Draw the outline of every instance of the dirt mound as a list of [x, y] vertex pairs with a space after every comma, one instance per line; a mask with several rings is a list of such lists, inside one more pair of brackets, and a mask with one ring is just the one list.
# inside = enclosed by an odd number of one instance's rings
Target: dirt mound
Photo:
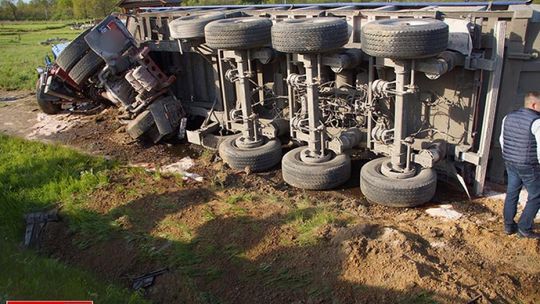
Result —
[[[351, 283], [392, 288], [404, 292], [436, 291], [438, 300], [442, 302], [454, 302], [450, 299], [470, 300], [477, 298], [481, 299], [480, 303], [489, 302], [513, 302], [517, 299], [529, 299], [530, 303], [535, 303], [540, 295], [533, 285], [540, 278], [538, 269], [540, 258], [537, 241], [523, 241], [513, 250], [524, 250], [520, 253], [528, 257], [528, 270], [519, 266], [523, 261], [516, 260], [511, 252], [502, 253], [500, 235], [485, 233], [473, 239], [468, 233], [463, 233], [460, 237], [447, 240], [439, 233], [445, 230], [434, 230], [441, 236], [439, 241], [431, 242], [419, 235], [392, 227], [367, 224], [363, 224], [356, 227], [338, 229], [331, 243], [340, 247], [343, 273], [343, 279]], [[482, 246], [487, 243], [491, 244], [489, 249]]]
[[[343, 274], [344, 279], [350, 282], [375, 286], [392, 286], [392, 288], [406, 292], [412, 292], [416, 289], [421, 290], [434, 290], [443, 291], [442, 295], [451, 298], [467, 299], [471, 296], [461, 292], [456, 288], [452, 288], [444, 283], [445, 272], [429, 243], [420, 237], [389, 227], [382, 227], [374, 225], [362, 225], [351, 231], [339, 232], [332, 242], [341, 244], [343, 269], [347, 270]], [[340, 241], [343, 235], [349, 235], [346, 241]]]

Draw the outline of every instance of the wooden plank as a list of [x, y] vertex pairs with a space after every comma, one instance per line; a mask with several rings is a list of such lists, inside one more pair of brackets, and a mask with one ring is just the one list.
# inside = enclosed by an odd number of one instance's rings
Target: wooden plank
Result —
[[479, 149], [477, 153], [480, 159], [480, 164], [476, 167], [474, 187], [474, 191], [475, 195], [482, 195], [484, 188], [488, 162], [492, 138], [499, 93], [499, 89], [501, 82], [504, 59], [504, 50], [507, 24], [503, 21], [498, 21], [495, 25], [494, 34], [495, 42], [493, 50], [493, 58], [495, 62], [495, 67], [494, 71], [490, 73], [486, 102], [483, 119]]

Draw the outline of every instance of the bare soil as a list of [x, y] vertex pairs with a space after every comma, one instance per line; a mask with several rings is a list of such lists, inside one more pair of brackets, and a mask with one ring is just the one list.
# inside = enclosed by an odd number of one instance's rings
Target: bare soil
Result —
[[[129, 286], [133, 277], [164, 267], [170, 268], [145, 294], [156, 303], [475, 303], [540, 303], [540, 242], [505, 235], [502, 231], [502, 201], [483, 198], [469, 200], [455, 187], [442, 183], [433, 202], [418, 209], [393, 209], [367, 203], [359, 191], [358, 172], [364, 160], [355, 159], [353, 178], [339, 190], [320, 192], [300, 191], [283, 183], [279, 167], [265, 174], [248, 175], [231, 170], [198, 148], [187, 145], [145, 145], [131, 141], [114, 118], [115, 110], [109, 109], [95, 116], [79, 117], [70, 128], [37, 139], [55, 141], [89, 152], [132, 163], [169, 164], [187, 155], [197, 159], [193, 171], [206, 177], [203, 183], [188, 181], [180, 184], [174, 177], [132, 176], [127, 172], [113, 178], [110, 185], [93, 192], [88, 209], [96, 214], [113, 219], [116, 231], [109, 239], [84, 247], [77, 245], [78, 235], [69, 230], [65, 221], [49, 226], [42, 252], [68, 263], [90, 270], [106, 280]], [[0, 131], [21, 136], [30, 134], [37, 115], [31, 96], [0, 107]], [[425, 210], [443, 203], [451, 204], [453, 209], [464, 215], [458, 220], [431, 217]], [[322, 211], [331, 214], [333, 219], [314, 226], [307, 242], [299, 227], [311, 223]]]

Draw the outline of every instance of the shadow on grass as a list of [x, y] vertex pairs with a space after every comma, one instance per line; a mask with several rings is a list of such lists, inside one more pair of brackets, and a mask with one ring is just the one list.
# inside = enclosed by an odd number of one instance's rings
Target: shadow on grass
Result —
[[107, 182], [106, 172], [112, 165], [101, 158], [92, 158], [69, 149], [54, 145], [46, 145], [0, 135], [0, 302], [16, 297], [27, 299], [60, 299], [93, 299], [100, 302], [113, 303], [145, 303], [138, 294], [97, 280], [91, 273], [85, 272], [75, 267], [68, 267], [63, 263], [56, 260], [40, 257], [30, 251], [23, 250], [17, 246], [22, 240], [24, 233], [24, 213], [48, 208], [61, 201], [76, 205], [75, 199], [77, 195], [83, 195]]
[[[356, 236], [354, 229], [338, 242], [322, 237], [296, 239], [297, 233], [310, 232], [314, 226], [333, 221], [332, 215], [317, 211], [315, 206], [300, 210], [287, 210], [281, 201], [270, 203], [259, 202], [253, 195], [243, 195], [227, 199], [202, 185], [164, 194], [148, 194], [102, 212], [92, 211], [87, 205], [93, 203], [83, 196], [107, 181], [100, 172], [111, 168], [102, 160], [89, 158], [67, 149], [24, 142], [19, 140], [10, 141], [0, 136], [0, 182], [0, 201], [3, 211], [0, 219], [8, 221], [0, 224], [5, 233], [4, 237], [14, 242], [23, 229], [22, 214], [34, 208], [46, 207], [57, 201], [64, 202], [63, 223], [49, 224], [43, 246], [44, 253], [63, 262], [88, 270], [110, 283], [120, 283], [127, 287], [133, 277], [167, 266], [171, 270], [157, 279], [155, 286], [149, 289], [147, 297], [157, 303], [394, 303], [432, 303], [434, 297], [448, 302], [463, 301], [416, 287], [403, 291], [371, 285], [369, 281], [358, 283], [345, 279], [345, 273], [351, 270], [341, 243]], [[22, 286], [32, 281], [23, 276], [13, 277], [10, 286]], [[49, 275], [54, 282], [54, 274], [38, 268], [34, 270], [43, 280]], [[244, 193], [244, 186], [241, 182], [228, 190]], [[302, 228], [292, 232], [291, 223], [300, 222]], [[372, 233], [376, 235], [381, 227], [370, 227]], [[115, 303], [116, 296], [102, 301]], [[417, 239], [425, 241], [418, 235], [412, 235]], [[358, 268], [370, 266], [359, 263]], [[89, 293], [88, 298], [99, 298]]]
[[[109, 241], [98, 243], [84, 250], [72, 245], [73, 236], [62, 224], [50, 231], [46, 249], [48, 254], [72, 264], [80, 265], [111, 281], [126, 284], [135, 276], [164, 267], [169, 267], [170, 271], [157, 279], [156, 285], [148, 290], [147, 297], [157, 303], [255, 303], [434, 303], [434, 298], [442, 299], [446, 302], [464, 301], [417, 287], [404, 291], [350, 282], [343, 278], [347, 256], [341, 246], [323, 238], [307, 243], [283, 242], [282, 235], [287, 233], [284, 227], [298, 216], [299, 212], [285, 213], [276, 212], [266, 217], [253, 217], [242, 214], [204, 214], [197, 210], [216, 197], [212, 190], [201, 188], [181, 190], [163, 195], [148, 195], [111, 210], [105, 216], [115, 219], [129, 217], [129, 225], [117, 231]], [[166, 233], [160, 236], [159, 227], [167, 218], [175, 231], [169, 238]], [[308, 221], [318, 215], [317, 210], [307, 209], [301, 212]], [[382, 227], [371, 226], [369, 232], [375, 236]], [[182, 221], [194, 221], [196, 228], [191, 230]], [[418, 235], [409, 235], [423, 243], [428, 242]], [[187, 213], [199, 213], [199, 217], [190, 217]], [[349, 236], [354, 238], [354, 230]], [[247, 204], [258, 204], [254, 201]]]

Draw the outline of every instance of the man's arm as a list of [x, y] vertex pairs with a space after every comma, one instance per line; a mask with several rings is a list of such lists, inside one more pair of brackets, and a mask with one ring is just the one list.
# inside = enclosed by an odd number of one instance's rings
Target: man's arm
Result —
[[537, 155], [539, 163], [540, 163], [540, 119], [537, 119], [532, 125], [531, 127], [531, 131], [534, 135], [536, 139], [537, 145]]

